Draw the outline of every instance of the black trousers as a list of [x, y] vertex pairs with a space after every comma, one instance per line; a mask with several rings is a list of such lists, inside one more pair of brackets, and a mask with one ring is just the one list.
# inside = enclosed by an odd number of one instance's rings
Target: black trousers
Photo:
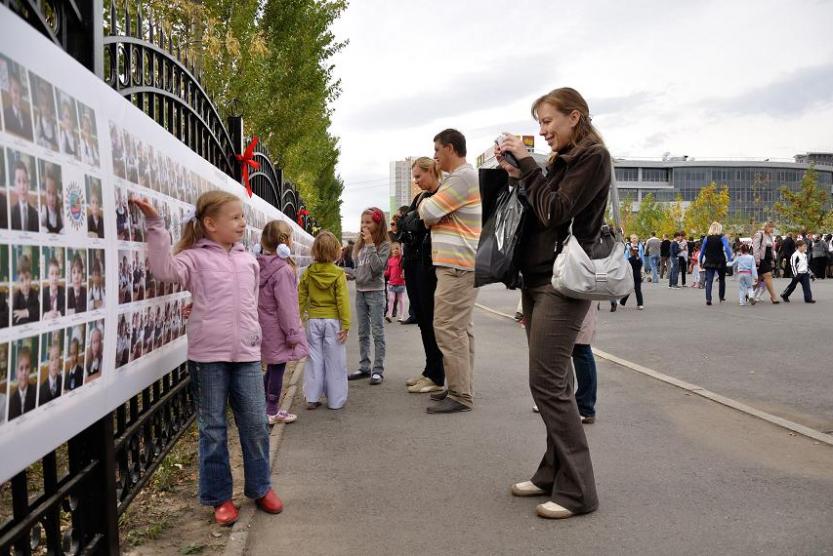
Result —
[[522, 298], [529, 348], [529, 383], [533, 399], [538, 408], [546, 429], [546, 451], [531, 482], [541, 489], [551, 494], [551, 500], [574, 513], [588, 513], [598, 508], [598, 501], [591, 457], [574, 393], [572, 358], [575, 342], [591, 302], [564, 297], [548, 285], [524, 289]]
[[409, 261], [404, 267], [408, 297], [420, 330], [426, 358], [425, 367], [422, 374], [441, 387], [445, 382], [445, 375], [443, 363], [443, 356], [437, 344], [433, 327], [434, 311], [434, 297], [437, 281], [433, 266], [427, 267], [418, 263]]
[[[638, 258], [630, 257], [629, 261], [632, 267], [634, 283], [634, 294], [636, 295], [637, 305], [642, 306], [644, 305], [641, 284], [642, 261]], [[621, 306], [625, 306], [630, 296], [629, 295], [624, 297], [620, 301]]]
[[788, 298], [793, 292], [798, 284], [799, 282], [802, 287], [805, 302], [808, 302], [812, 300], [812, 295], [810, 287], [810, 277], [809, 273], [800, 273], [792, 278], [792, 280], [782, 294], [783, 297]]

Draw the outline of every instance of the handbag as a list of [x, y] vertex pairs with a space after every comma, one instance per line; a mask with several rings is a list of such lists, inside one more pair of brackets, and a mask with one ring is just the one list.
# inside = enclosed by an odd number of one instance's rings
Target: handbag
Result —
[[[556, 291], [569, 298], [594, 300], [612, 300], [624, 297], [632, 293], [634, 286], [633, 272], [625, 254], [625, 247], [622, 228], [618, 192], [613, 164], [611, 161], [611, 176], [609, 198], [615, 226], [615, 230], [603, 229], [599, 239], [590, 250], [593, 256], [587, 253], [572, 232], [573, 220], [570, 224], [567, 237], [562, 244], [562, 250], [556, 257], [553, 265], [552, 286]], [[604, 249], [608, 244], [610, 249]]]

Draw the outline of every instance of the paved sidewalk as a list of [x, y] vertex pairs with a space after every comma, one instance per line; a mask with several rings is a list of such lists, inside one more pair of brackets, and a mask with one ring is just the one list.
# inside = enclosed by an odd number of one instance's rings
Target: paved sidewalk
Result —
[[[533, 514], [537, 500], [510, 497], [510, 483], [530, 478], [543, 452], [545, 437], [540, 417], [532, 413], [527, 381], [525, 341], [521, 329], [508, 320], [476, 310], [476, 409], [469, 414], [426, 415], [427, 396], [406, 393], [403, 380], [419, 370], [423, 355], [416, 326], [386, 325], [388, 352], [386, 381], [380, 386], [352, 382], [347, 408], [336, 412], [324, 408], [311, 412], [296, 404], [299, 420], [287, 427], [274, 469], [274, 482], [287, 507], [277, 518], [258, 513], [249, 535], [248, 554], [554, 554], [833, 554], [833, 449], [615, 365], [599, 360], [600, 385], [597, 423], [586, 428], [593, 456], [601, 506], [597, 513], [560, 522], [542, 520]], [[353, 368], [357, 361], [357, 338], [349, 339], [349, 360]]]

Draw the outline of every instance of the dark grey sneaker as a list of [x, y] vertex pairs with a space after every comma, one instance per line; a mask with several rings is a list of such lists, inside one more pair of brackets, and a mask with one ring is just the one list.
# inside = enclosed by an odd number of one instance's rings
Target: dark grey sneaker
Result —
[[471, 411], [472, 408], [450, 398], [446, 398], [433, 406], [427, 408], [426, 412], [430, 414], [440, 414], [462, 412], [466, 412]]
[[433, 401], [441, 401], [447, 398], [448, 391], [449, 390], [445, 389], [444, 390], [430, 394], [430, 399]]
[[382, 383], [383, 381], [383, 375], [378, 373], [373, 373], [369, 381], [371, 385], [378, 385]]
[[371, 376], [369, 372], [367, 372], [359, 370], [352, 373], [348, 374], [348, 380], [350, 381], [362, 379], [367, 378]]

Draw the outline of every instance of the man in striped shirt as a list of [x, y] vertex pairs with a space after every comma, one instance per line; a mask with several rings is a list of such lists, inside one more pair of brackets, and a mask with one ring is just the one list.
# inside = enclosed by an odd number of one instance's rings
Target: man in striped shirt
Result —
[[442, 353], [448, 387], [446, 391], [430, 396], [438, 403], [426, 409], [428, 413], [451, 413], [471, 410], [473, 402], [474, 337], [471, 317], [477, 294], [474, 284], [475, 257], [481, 229], [481, 203], [477, 171], [466, 161], [466, 139], [458, 130], [446, 129], [434, 138], [434, 158], [446, 176], [435, 194], [421, 203], [418, 210], [419, 216], [431, 230], [432, 257], [437, 279], [435, 294], [434, 328], [438, 345]]

